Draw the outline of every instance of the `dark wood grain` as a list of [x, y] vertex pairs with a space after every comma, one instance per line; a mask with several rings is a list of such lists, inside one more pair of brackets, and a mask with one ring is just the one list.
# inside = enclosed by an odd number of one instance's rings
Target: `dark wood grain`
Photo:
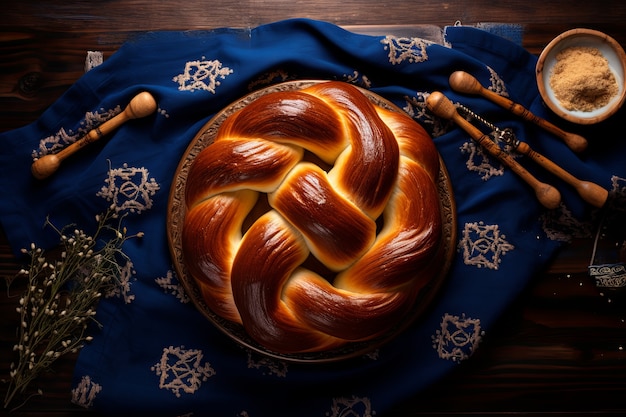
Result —
[[586, 27], [603, 31], [626, 45], [626, 34], [623, 28], [626, 5], [623, 1], [603, 1], [601, 7], [594, 2], [561, 0], [548, 2], [528, 1], [495, 2], [484, 0], [469, 2], [461, 1], [441, 2], [399, 1], [382, 4], [379, 0], [350, 0], [338, 2], [326, 0], [296, 2], [284, 0], [234, 2], [222, 0], [208, 1], [187, 1], [183, 4], [142, 0], [125, 1], [115, 0], [95, 4], [90, 1], [63, 1], [21, 0], [4, 9], [0, 24], [0, 131], [17, 128], [34, 120], [61, 94], [83, 74], [86, 51], [101, 51], [106, 58], [116, 51], [122, 43], [140, 32], [159, 30], [208, 30], [225, 26], [246, 28], [287, 18], [302, 17], [324, 20], [347, 27], [369, 25], [433, 25], [441, 27], [459, 22], [468, 25], [497, 22], [521, 25], [524, 31], [523, 45], [533, 53], [538, 53], [553, 38], [565, 30], [575, 27]]
[[[325, 20], [348, 28], [387, 25], [432, 25], [441, 27], [459, 22], [468, 25], [492, 22], [518, 24], [523, 28], [523, 46], [536, 55], [553, 37], [576, 26], [602, 30], [626, 46], [626, 1], [473, 1], [424, 2], [406, 0], [386, 3], [379, 0], [309, 1], [207, 1], [163, 2], [143, 0], [75, 1], [20, 0], [4, 7], [0, 19], [0, 131], [14, 129], [33, 121], [83, 74], [86, 51], [102, 51], [106, 60], [125, 41], [142, 32], [157, 30], [205, 30], [226, 26], [244, 28], [292, 17], [304, 17]], [[398, 415], [516, 415], [570, 414], [625, 415], [626, 409], [626, 299], [621, 295], [600, 292], [587, 277], [586, 270], [592, 248], [591, 240], [582, 239], [569, 244], [546, 271], [534, 278], [527, 290], [511, 306], [485, 338], [474, 356], [460, 365], [451, 375], [398, 407]], [[37, 383], [44, 389], [44, 397], [34, 397], [13, 416], [76, 416], [90, 413], [70, 403], [70, 386], [74, 356], [59, 361], [54, 373], [43, 375]], [[8, 292], [3, 284], [0, 293], [0, 380], [7, 377], [18, 318], [15, 310], [21, 286], [17, 281]], [[0, 279], [13, 277], [21, 266], [12, 255], [4, 236], [0, 233]], [[0, 395], [4, 396], [6, 385], [0, 382]]]

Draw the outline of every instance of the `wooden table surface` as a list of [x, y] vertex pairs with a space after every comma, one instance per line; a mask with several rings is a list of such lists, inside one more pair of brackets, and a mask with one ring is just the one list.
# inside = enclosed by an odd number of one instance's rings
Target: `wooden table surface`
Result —
[[[158, 30], [201, 30], [227, 26], [244, 28], [292, 17], [306, 17], [328, 21], [348, 28], [395, 25], [412, 26], [492, 23], [513, 23], [523, 28], [523, 46], [536, 55], [554, 37], [567, 29], [583, 27], [601, 30], [626, 46], [626, 1], [612, 1], [449, 1], [445, 2], [358, 0], [285, 1], [241, 0], [236, 3], [222, 0], [173, 2], [140, 0], [78, 1], [20, 0], [3, 9], [0, 19], [0, 132], [20, 127], [33, 121], [73, 83], [82, 75], [87, 51], [101, 51], [105, 59], [117, 50], [122, 43], [139, 32]], [[398, 408], [398, 415], [460, 415], [559, 414], [626, 415], [626, 297], [604, 293], [594, 286], [586, 272], [593, 246], [593, 239], [581, 239], [569, 244], [543, 273], [535, 277], [520, 298], [510, 306], [496, 327], [486, 335], [475, 355], [442, 381]], [[13, 416], [63, 416], [92, 414], [70, 403], [70, 384], [74, 356], [56, 362], [55, 373], [42, 376], [38, 383], [45, 391], [43, 396], [33, 398]], [[15, 311], [21, 288], [14, 286], [9, 294], [3, 287], [0, 293], [0, 394], [3, 399], [11, 359], [18, 317]], [[20, 267], [12, 255], [4, 234], [0, 230], [0, 278], [11, 278]]]

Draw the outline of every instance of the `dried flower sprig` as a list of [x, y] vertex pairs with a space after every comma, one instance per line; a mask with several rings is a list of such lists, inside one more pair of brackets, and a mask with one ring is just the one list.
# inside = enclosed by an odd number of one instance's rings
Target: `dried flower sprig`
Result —
[[34, 244], [21, 251], [31, 257], [28, 269], [21, 270], [16, 278], [24, 276], [27, 280], [26, 288], [16, 309], [20, 316], [20, 324], [17, 330], [18, 341], [13, 347], [18, 361], [11, 363], [9, 385], [4, 401], [4, 408], [8, 408], [18, 395], [25, 395], [30, 383], [44, 370], [49, 370], [54, 361], [65, 354], [77, 352], [84, 344], [93, 338], [86, 333], [90, 322], [99, 325], [95, 319], [96, 307], [99, 299], [120, 285], [121, 261], [127, 258], [121, 247], [129, 238], [142, 237], [144, 233], [128, 236], [126, 228], [121, 225], [123, 217], [117, 214], [113, 206], [106, 213], [96, 216], [97, 227], [93, 237], [69, 225], [59, 230], [47, 219], [47, 225], [52, 227], [60, 236], [60, 254], [46, 253]]

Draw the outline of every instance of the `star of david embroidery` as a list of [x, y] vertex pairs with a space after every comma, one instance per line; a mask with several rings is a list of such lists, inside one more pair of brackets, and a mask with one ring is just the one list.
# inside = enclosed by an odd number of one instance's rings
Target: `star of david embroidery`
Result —
[[160, 376], [159, 385], [159, 389], [166, 389], [170, 391], [177, 397], [181, 397], [181, 391], [188, 394], [194, 394], [200, 387], [202, 382], [215, 375], [215, 371], [207, 361], [202, 365], [203, 354], [201, 350], [193, 349], [184, 349], [183, 346], [175, 348], [171, 346], [168, 348], [164, 348], [161, 360], [150, 369]]
[[89, 376], [83, 376], [80, 383], [75, 388], [71, 390], [72, 397], [71, 402], [82, 407], [87, 408], [91, 407], [93, 405], [93, 401], [97, 395], [102, 389], [102, 386], [92, 381]]
[[215, 94], [216, 89], [221, 83], [219, 79], [225, 79], [225, 77], [234, 71], [227, 67], [222, 67], [222, 63], [217, 60], [204, 60], [204, 56], [202, 60], [196, 60], [187, 62], [183, 73], [173, 77], [173, 81], [179, 84], [179, 90], [186, 91], [204, 90]]
[[472, 265], [479, 268], [484, 267], [497, 270], [501, 261], [501, 257], [509, 251], [514, 249], [514, 246], [506, 241], [505, 235], [500, 233], [498, 225], [485, 225], [481, 222], [479, 223], [466, 223], [464, 229], [460, 247], [463, 253], [463, 257], [465, 265]]
[[149, 178], [149, 171], [145, 168], [140, 168], [130, 167], [125, 163], [121, 168], [109, 169], [107, 178], [104, 182], [108, 185], [103, 186], [97, 195], [106, 199], [114, 204], [116, 212], [127, 211], [134, 213], [140, 213], [151, 208], [153, 203], [152, 196], [161, 188], [154, 178]]
[[425, 40], [420, 38], [415, 38], [397, 37], [388, 35], [380, 41], [384, 45], [384, 49], [389, 51], [388, 54], [389, 62], [393, 65], [399, 64], [405, 61], [412, 63], [417, 63], [427, 61], [428, 57], [426, 49], [429, 43]]
[[370, 399], [365, 397], [361, 398], [352, 395], [352, 398], [334, 398], [333, 403], [331, 407], [331, 411], [325, 414], [329, 417], [343, 417], [347, 416], [358, 417], [373, 417], [375, 413], [372, 409]]
[[466, 315], [457, 316], [446, 313], [442, 318], [441, 327], [432, 337], [433, 343], [433, 347], [437, 352], [440, 358], [457, 362], [464, 360], [470, 357], [480, 342], [485, 333], [481, 328], [481, 323], [479, 319], [474, 319], [464, 316]]

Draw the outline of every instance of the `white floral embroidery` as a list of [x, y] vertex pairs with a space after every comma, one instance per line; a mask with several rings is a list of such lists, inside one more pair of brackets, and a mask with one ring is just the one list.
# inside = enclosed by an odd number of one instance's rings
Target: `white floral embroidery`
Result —
[[497, 73], [491, 68], [487, 66], [487, 68], [490, 73], [490, 79], [491, 85], [486, 88], [504, 97], [509, 97], [506, 87], [503, 81]]
[[132, 262], [128, 261], [125, 266], [121, 268], [120, 275], [120, 284], [113, 289], [105, 295], [106, 298], [117, 297], [122, 297], [125, 303], [129, 304], [135, 299], [135, 295], [131, 294], [131, 278], [135, 273]]
[[367, 89], [371, 88], [371, 82], [367, 76], [361, 74], [355, 69], [352, 74], [344, 74], [342, 77], [343, 81], [354, 84]]
[[207, 361], [202, 365], [203, 355], [202, 350], [194, 349], [185, 349], [184, 346], [176, 347], [171, 346], [168, 348], [164, 348], [160, 361], [150, 368], [160, 377], [159, 384], [159, 388], [169, 390], [177, 397], [181, 397], [181, 391], [188, 394], [194, 394], [200, 387], [202, 382], [215, 375], [215, 371]]
[[178, 280], [177, 280], [173, 271], [168, 270], [165, 277], [160, 277], [155, 279], [155, 282], [167, 292], [179, 299], [181, 303], [188, 303], [190, 300], [185, 292], [183, 287]]
[[84, 136], [91, 130], [118, 114], [123, 110], [118, 106], [112, 109], [106, 110], [102, 108], [94, 112], [87, 112], [79, 127], [75, 130], [62, 128], [56, 133], [40, 140], [39, 148], [32, 151], [32, 158], [36, 159], [45, 155], [55, 153], [68, 145], [73, 143]]
[[389, 62], [393, 65], [399, 64], [405, 61], [411, 63], [420, 63], [428, 60], [427, 50], [426, 49], [430, 42], [420, 38], [415, 38], [397, 37], [388, 35], [380, 41], [384, 45], [384, 49], [389, 51], [388, 54]]
[[468, 158], [466, 162], [466, 166], [469, 171], [475, 172], [485, 181], [494, 176], [500, 176], [504, 174], [504, 167], [500, 162], [497, 166], [493, 166], [488, 155], [484, 152], [482, 147], [478, 146], [472, 141], [467, 141], [459, 148], [463, 154], [468, 154]]
[[71, 390], [72, 397], [71, 402], [77, 405], [81, 406], [85, 408], [89, 408], [93, 405], [93, 401], [97, 395], [102, 389], [102, 386], [96, 383], [91, 380], [90, 376], [83, 376], [80, 383], [75, 388]]
[[459, 362], [470, 357], [477, 347], [484, 335], [484, 331], [481, 328], [481, 324], [480, 320], [467, 317], [463, 313], [461, 316], [451, 315], [445, 312], [441, 322], [441, 328], [437, 330], [432, 337], [433, 343], [433, 348], [437, 351], [439, 358]]
[[463, 260], [466, 265], [472, 265], [479, 268], [484, 267], [491, 269], [497, 270], [501, 261], [501, 257], [509, 251], [514, 249], [514, 246], [506, 241], [506, 236], [500, 232], [498, 225], [485, 225], [481, 222], [466, 223], [463, 232], [459, 246], [463, 253]]
[[262, 375], [275, 375], [279, 377], [286, 377], [288, 371], [288, 367], [287, 363], [283, 361], [273, 360], [269, 358], [263, 357], [254, 359], [252, 352], [248, 351], [248, 355], [247, 364], [249, 369], [253, 369], [262, 370]]
[[221, 83], [218, 78], [223, 79], [234, 71], [227, 67], [222, 67], [222, 63], [217, 60], [207, 60], [203, 56], [201, 60], [190, 61], [186, 63], [185, 68], [183, 73], [173, 77], [173, 81], [179, 84], [179, 90], [186, 91], [204, 90], [215, 94], [216, 89]]
[[427, 106], [426, 101], [430, 93], [417, 91], [415, 97], [411, 97], [405, 96], [406, 105], [402, 108], [408, 115], [422, 123], [423, 127], [427, 129], [434, 138], [441, 136], [449, 131], [449, 129], [453, 126], [453, 122], [443, 118], [435, 117], [433, 113], [429, 111]]
[[576, 238], [591, 238], [593, 235], [593, 225], [589, 222], [582, 222], [575, 218], [569, 209], [562, 203], [555, 210], [546, 210], [541, 216], [543, 230], [549, 239], [555, 241], [569, 242]]
[[406, 106], [402, 108], [407, 114], [413, 118], [418, 119], [427, 118], [427, 123], [433, 123], [436, 119], [427, 111], [426, 100], [427, 96], [428, 98], [429, 93], [416, 92], [416, 97], [411, 97], [405, 96]]
[[352, 396], [352, 398], [333, 398], [333, 401], [330, 412], [326, 412], [326, 416], [331, 417], [372, 417], [376, 414], [372, 409], [370, 399], [365, 397], [360, 397]]
[[104, 198], [108, 201], [112, 202], [117, 212], [126, 211], [133, 213], [140, 213], [151, 208], [153, 203], [152, 196], [161, 188], [154, 178], [149, 178], [149, 171], [145, 168], [141, 168], [129, 167], [125, 162], [121, 168], [109, 169], [107, 178], [104, 182], [106, 183], [96, 195]]

